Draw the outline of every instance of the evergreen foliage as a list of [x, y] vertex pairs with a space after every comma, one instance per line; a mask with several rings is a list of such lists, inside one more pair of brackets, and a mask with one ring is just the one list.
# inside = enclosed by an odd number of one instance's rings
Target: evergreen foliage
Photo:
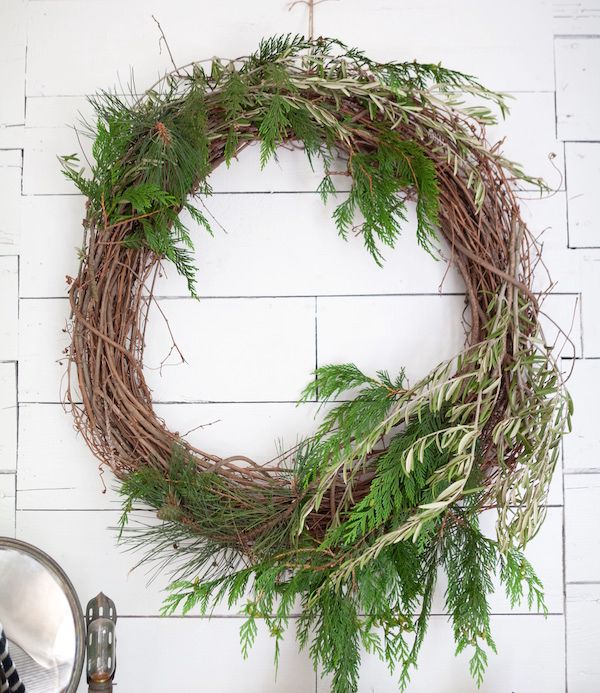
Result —
[[[263, 620], [276, 642], [276, 654], [296, 601], [300, 600], [302, 608], [297, 631], [300, 646], [308, 649], [315, 666], [320, 665], [324, 673], [333, 674], [333, 690], [337, 693], [357, 690], [361, 649], [378, 654], [398, 677], [400, 690], [405, 690], [424, 638], [439, 570], [444, 569], [447, 575], [446, 606], [452, 620], [458, 653], [468, 648], [472, 649], [471, 672], [479, 684], [487, 663], [486, 648], [495, 652], [489, 621], [489, 596], [494, 575], [498, 574], [513, 605], [519, 604], [526, 590], [536, 598], [538, 609], [545, 610], [539, 581], [521, 553], [512, 551], [508, 560], [503, 557], [496, 542], [483, 536], [476, 520], [458, 507], [434, 522], [419, 542], [404, 541], [389, 545], [371, 562], [340, 583], [331, 580], [335, 568], [330, 566], [332, 553], [336, 549], [351, 555], [355, 550], [347, 532], [335, 532], [318, 544], [310, 535], [288, 538], [270, 555], [258, 553], [252, 567], [243, 567], [243, 556], [228, 560], [225, 572], [220, 553], [227, 548], [211, 542], [200, 556], [198, 544], [180, 546], [176, 552], [193, 556], [192, 562], [184, 565], [184, 573], [194, 575], [194, 580], [181, 576], [171, 584], [163, 610], [165, 615], [199, 609], [204, 615], [224, 600], [231, 606], [246, 600], [242, 610], [246, 617], [239, 633], [244, 657], [248, 654], [257, 633], [257, 620]], [[132, 493], [128, 500], [143, 500], [153, 507], [162, 508], [166, 498], [153, 499], [154, 487], [137, 472], [135, 486], [124, 486], [123, 493]], [[186, 507], [190, 520], [205, 522], [201, 510], [213, 493], [209, 486], [195, 482], [198, 505]], [[171, 537], [170, 530], [179, 531], [181, 518], [162, 513], [161, 537]], [[208, 561], [211, 549], [210, 561], [217, 578], [199, 571]], [[221, 516], [218, 522], [229, 520], [226, 507], [220, 504], [215, 507]], [[184, 489], [179, 479], [170, 475], [172, 485]], [[129, 540], [138, 543], [143, 538], [136, 532]], [[215, 517], [212, 513], [205, 523], [210, 528]], [[167, 553], [173, 560], [172, 546]]]
[[[440, 569], [447, 574], [446, 606], [453, 624], [457, 653], [472, 649], [470, 669], [477, 684], [481, 684], [489, 650], [496, 652], [489, 621], [489, 599], [495, 574], [504, 585], [513, 607], [527, 595], [528, 606], [545, 611], [541, 583], [519, 550], [502, 551], [498, 542], [482, 535], [476, 510], [482, 492], [477, 473], [470, 474], [463, 502], [446, 506], [440, 514], [429, 518], [415, 538], [386, 543], [366, 562], [360, 560], [365, 551], [376, 546], [376, 540], [407, 522], [416, 509], [431, 506], [450, 486], [450, 480], [438, 473], [451, 462], [452, 427], [447, 406], [433, 412], [427, 407], [396, 428], [384, 450], [362, 463], [374, 476], [363, 498], [340, 497], [336, 522], [320, 532], [301, 523], [316, 480], [380, 421], [406, 391], [404, 373], [393, 379], [385, 371], [369, 378], [353, 364], [324, 366], [305, 390], [305, 399], [319, 393], [325, 400], [345, 394], [350, 389], [359, 388], [358, 395], [327, 412], [319, 432], [298, 451], [300, 501], [290, 517], [293, 500], [287, 485], [265, 506], [263, 496], [214, 473], [200, 472], [182, 449], [174, 450], [168, 475], [149, 466], [132, 473], [120, 487], [124, 498], [123, 529], [136, 501], [156, 509], [163, 524], [126, 533], [131, 548], [152, 546], [141, 562], [167, 563], [175, 578], [163, 608], [164, 615], [198, 609], [204, 614], [225, 600], [230, 607], [244, 601], [240, 643], [246, 657], [257, 634], [259, 619], [265, 623], [276, 643], [276, 656], [294, 605], [301, 602], [297, 639], [325, 674], [332, 674], [335, 693], [357, 692], [361, 649], [377, 654], [398, 677], [400, 691], [406, 690], [426, 633], [433, 595]], [[221, 541], [233, 523], [239, 536], [252, 541], [250, 567], [236, 545]], [[227, 498], [242, 493], [244, 503], [229, 504]], [[412, 463], [408, 456], [418, 447]]]
[[[146, 246], [158, 255], [171, 261], [186, 279], [192, 295], [196, 296], [192, 239], [178, 216], [182, 209], [190, 211], [195, 221], [211, 233], [208, 219], [188, 201], [189, 195], [211, 195], [206, 178], [217, 162], [210, 153], [210, 142], [226, 131], [226, 139], [222, 157], [228, 166], [242, 145], [258, 137], [261, 143], [260, 165], [265, 166], [282, 143], [293, 140], [301, 143], [310, 161], [321, 156], [327, 166], [342, 152], [353, 183], [348, 197], [335, 208], [334, 218], [339, 234], [345, 238], [353, 227], [360, 228], [365, 246], [378, 264], [383, 264], [381, 245], [392, 247], [406, 218], [406, 192], [416, 195], [417, 241], [432, 252], [438, 223], [439, 201], [435, 167], [424, 147], [433, 144], [404, 139], [402, 132], [382, 124], [379, 140], [367, 151], [356, 146], [360, 126], [341, 107], [340, 97], [350, 94], [363, 104], [376, 124], [382, 115], [400, 124], [408, 115], [423, 112], [423, 126], [433, 127], [423, 107], [437, 88], [451, 104], [456, 92], [472, 91], [506, 109], [502, 98], [479, 85], [472, 77], [434, 65], [411, 63], [375, 64], [360, 52], [330, 38], [312, 42], [289, 34], [263, 41], [257, 52], [241, 63], [213, 61], [209, 72], [197, 63], [183, 80], [171, 75], [160, 83], [161, 91], [150, 90], [143, 101], [105, 91], [91, 99], [98, 122], [86, 128], [94, 138], [93, 161], [89, 176], [73, 154], [62, 158], [64, 173], [90, 201], [92, 223], [126, 230], [124, 242], [132, 247]], [[467, 144], [474, 141], [471, 133], [459, 129], [454, 136], [468, 163]], [[328, 172], [319, 189], [324, 198], [337, 192], [331, 176]], [[493, 118], [486, 108], [479, 107], [475, 114], [483, 123]], [[480, 186], [477, 170], [473, 167], [471, 185]], [[309, 90], [327, 98], [311, 99]]]

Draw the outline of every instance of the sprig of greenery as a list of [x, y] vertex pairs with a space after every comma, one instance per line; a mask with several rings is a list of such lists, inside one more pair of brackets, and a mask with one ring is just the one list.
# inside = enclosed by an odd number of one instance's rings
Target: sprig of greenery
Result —
[[[291, 618], [293, 605], [299, 600], [302, 607], [296, 634], [301, 648], [307, 648], [314, 663], [333, 676], [333, 690], [339, 693], [358, 690], [361, 649], [376, 653], [399, 678], [400, 691], [406, 690], [426, 633], [429, 615], [440, 568], [444, 569], [449, 580], [444, 599], [453, 623], [458, 653], [472, 647], [471, 672], [479, 685], [488, 661], [485, 647], [496, 651], [490, 628], [488, 599], [495, 574], [505, 586], [512, 604], [519, 604], [526, 590], [536, 596], [538, 610], [545, 611], [539, 580], [522, 555], [513, 552], [508, 559], [501, 553], [498, 543], [482, 535], [475, 517], [457, 507], [435, 522], [421, 542], [400, 542], [386, 547], [373, 562], [355, 571], [354, 575], [340, 584], [331, 580], [333, 568], [329, 566], [331, 547], [301, 544], [236, 571], [229, 570], [211, 579], [179, 579], [171, 584], [162, 610], [165, 615], [197, 609], [205, 615], [225, 600], [230, 608], [241, 602], [245, 620], [240, 629], [242, 652], [247, 656], [257, 634], [259, 620], [264, 622], [276, 642], [276, 652]], [[305, 561], [310, 554], [313, 559], [309, 566]]]
[[[431, 252], [435, 244], [439, 202], [435, 168], [424, 147], [439, 147], [429, 135], [441, 127], [443, 136], [449, 136], [448, 126], [427, 116], [427, 107], [462, 113], [455, 94], [468, 92], [504, 107], [504, 98], [485, 89], [471, 76], [435, 65], [395, 62], [379, 64], [334, 39], [307, 40], [299, 36], [286, 35], [262, 41], [257, 52], [243, 60], [225, 63], [215, 59], [208, 73], [200, 64], [167, 76], [141, 99], [103, 91], [92, 99], [97, 124], [85, 127], [94, 139], [92, 167], [88, 175], [73, 154], [62, 158], [64, 173], [89, 200], [91, 223], [126, 231], [122, 242], [134, 247], [145, 245], [158, 255], [171, 260], [186, 279], [191, 293], [196, 295], [192, 237], [179, 218], [179, 211], [190, 208], [189, 194], [211, 194], [206, 178], [221, 156], [229, 165], [241, 146], [256, 138], [261, 140], [261, 166], [265, 165], [281, 144], [292, 139], [301, 143], [310, 160], [320, 156], [328, 166], [340, 149], [348, 156], [348, 172], [352, 177], [351, 193], [335, 208], [334, 219], [339, 233], [345, 238], [354, 226], [361, 230], [365, 246], [379, 265], [383, 259], [380, 245], [393, 246], [406, 219], [406, 196], [416, 195], [417, 241]], [[383, 117], [380, 137], [367, 152], [358, 143], [361, 128], [341, 106], [345, 95], [364, 105], [375, 123]], [[448, 150], [448, 157], [469, 167], [468, 146], [483, 147], [468, 127], [456, 120], [451, 137], [456, 151]], [[422, 141], [407, 140], [396, 126], [410, 117], [421, 122]], [[494, 117], [484, 108], [468, 111], [465, 106], [464, 118], [487, 123]], [[484, 194], [477, 170], [473, 168], [467, 184], [477, 187], [480, 200]], [[324, 197], [336, 191], [329, 173], [319, 188]], [[215, 155], [210, 145], [222, 136], [225, 142], [224, 150]], [[505, 166], [519, 178], [527, 178], [517, 166], [506, 160]], [[199, 213], [199, 223], [210, 232], [210, 223]], [[484, 148], [488, 156], [498, 159], [500, 155]], [[308, 90], [320, 98], [309, 98]]]

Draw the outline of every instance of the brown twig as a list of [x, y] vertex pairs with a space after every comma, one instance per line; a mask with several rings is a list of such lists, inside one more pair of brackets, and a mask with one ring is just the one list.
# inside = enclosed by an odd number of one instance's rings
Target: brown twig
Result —
[[170, 58], [172, 64], [175, 71], [179, 70], [176, 64], [171, 50], [169, 44], [167, 40], [164, 32], [160, 23], [154, 15], [152, 15], [152, 18], [156, 24], [160, 32], [161, 36], [159, 40], [159, 50], [161, 43], [164, 43]]

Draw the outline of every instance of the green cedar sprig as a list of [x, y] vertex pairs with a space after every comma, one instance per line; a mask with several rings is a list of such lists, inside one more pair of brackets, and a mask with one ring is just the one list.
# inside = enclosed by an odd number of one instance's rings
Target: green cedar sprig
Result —
[[[289, 35], [264, 40], [256, 53], [241, 61], [213, 61], [207, 71], [199, 62], [166, 77], [141, 98], [102, 92], [91, 99], [97, 122], [86, 127], [94, 139], [91, 170], [87, 174], [73, 154], [62, 158], [65, 174], [89, 200], [92, 224], [129, 229], [124, 242], [133, 247], [147, 246], [158, 255], [173, 262], [195, 296], [195, 272], [191, 234], [178, 216], [184, 207], [194, 215], [194, 221], [210, 232], [209, 220], [188, 201], [190, 194], [211, 195], [207, 177], [221, 156], [229, 166], [241, 146], [259, 138], [261, 167], [267, 164], [284, 141], [300, 141], [311, 162], [321, 156], [327, 168], [342, 147], [352, 179], [350, 194], [335, 208], [334, 217], [339, 233], [345, 238], [352, 227], [361, 229], [365, 246], [379, 265], [383, 259], [380, 244], [393, 246], [406, 216], [406, 194], [416, 195], [417, 240], [431, 252], [436, 236], [439, 206], [435, 169], [423, 146], [433, 146], [428, 133], [440, 128], [448, 136], [448, 126], [425, 115], [429, 104], [461, 113], [457, 95], [466, 91], [505, 108], [503, 97], [488, 91], [468, 75], [438, 66], [413, 63], [376, 63], [334, 39], [309, 40]], [[342, 100], [347, 95], [366, 108], [375, 123], [383, 118], [380, 139], [369, 152], [357, 146], [357, 126], [350, 115], [343, 115]], [[452, 136], [456, 151], [448, 151], [448, 157], [469, 166], [469, 145], [487, 151], [468, 128], [456, 123]], [[405, 139], [395, 125], [405, 121], [408, 115], [422, 123], [423, 142]], [[485, 107], [472, 112], [464, 106], [464, 114], [485, 124], [494, 118]], [[329, 171], [318, 189], [324, 197], [337, 191]], [[481, 200], [485, 192], [474, 167], [468, 180]], [[505, 161], [507, 168], [519, 177], [527, 179], [516, 165]], [[222, 152], [216, 153], [211, 144], [220, 139], [225, 142]], [[501, 160], [500, 154], [488, 152], [489, 156]]]
[[[489, 600], [494, 574], [503, 583], [513, 604], [519, 603], [526, 591], [536, 595], [539, 609], [545, 609], [538, 579], [521, 554], [513, 551], [510, 560], [503, 559], [496, 542], [483, 536], [474, 517], [463, 515], [458, 511], [435, 523], [425, 540], [418, 542], [402, 542], [386, 547], [375, 560], [355, 572], [354, 576], [337, 587], [331, 580], [325, 550], [321, 558], [323, 570], [315, 570], [319, 561], [305, 567], [307, 556], [319, 548], [298, 546], [245, 568], [240, 555], [237, 570], [228, 562], [226, 571], [211, 579], [181, 577], [171, 584], [163, 609], [164, 614], [197, 610], [205, 614], [224, 601], [232, 608], [241, 602], [245, 620], [239, 633], [243, 654], [247, 656], [258, 632], [259, 622], [264, 624], [276, 641], [276, 656], [298, 599], [302, 608], [297, 627], [297, 637], [301, 647], [307, 648], [315, 666], [319, 665], [325, 674], [333, 674], [333, 690], [337, 693], [358, 690], [361, 649], [376, 653], [398, 677], [400, 690], [405, 690], [425, 637], [434, 592], [440, 568], [447, 573], [446, 607], [452, 619], [458, 651], [472, 649], [471, 672], [479, 684], [487, 662], [486, 648], [495, 651], [489, 620]], [[165, 519], [163, 527], [176, 523], [174, 519]], [[128, 539], [137, 542], [140, 537], [134, 533]], [[439, 532], [443, 521], [445, 532]]]

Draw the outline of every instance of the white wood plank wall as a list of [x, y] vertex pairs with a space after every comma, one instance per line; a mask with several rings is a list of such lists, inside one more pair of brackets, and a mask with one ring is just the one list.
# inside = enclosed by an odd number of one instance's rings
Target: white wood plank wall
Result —
[[[243, 662], [238, 647], [239, 616], [221, 609], [212, 622], [196, 617], [158, 618], [164, 580], [148, 582], [143, 572], [129, 572], [134, 559], [117, 548], [114, 527], [120, 510], [114, 489], [104, 489], [95, 460], [75, 431], [60, 405], [67, 310], [64, 276], [76, 272], [84, 201], [60, 174], [56, 157], [80, 149], [70, 125], [89, 110], [84, 97], [98, 89], [128, 82], [131, 68], [141, 89], [169, 65], [151, 14], [159, 19], [178, 63], [216, 55], [233, 57], [251, 51], [263, 35], [307, 31], [306, 12], [300, 4], [290, 11], [286, 0], [0, 0], [0, 533], [36, 543], [64, 565], [84, 602], [102, 588], [115, 599], [120, 615], [117, 683], [123, 693], [152, 693], [166, 690], [164, 661], [173, 663], [168, 673], [172, 689], [188, 693], [325, 693], [330, 687], [315, 674], [306, 655], [297, 653], [292, 633], [283, 646], [278, 678], [273, 678], [271, 642], [262, 630], [250, 659]], [[479, 76], [487, 85], [514, 95], [512, 116], [490, 133], [493, 138], [507, 136], [506, 151], [557, 190], [543, 201], [524, 193], [523, 210], [533, 230], [543, 234], [546, 262], [558, 286], [545, 306], [552, 318], [571, 330], [573, 345], [561, 353], [565, 371], [575, 365], [571, 385], [576, 407], [573, 433], [564, 441], [563, 456], [549, 499], [548, 521], [528, 552], [545, 583], [550, 613], [547, 620], [522, 608], [513, 614], [500, 593], [492, 598], [493, 619], [498, 650], [481, 691], [488, 693], [598, 693], [600, 689], [600, 436], [598, 396], [600, 381], [600, 2], [596, 0], [470, 0], [405, 2], [342, 0], [320, 4], [315, 8], [315, 34], [336, 36], [378, 58], [435, 60]], [[189, 363], [156, 369], [168, 349], [168, 337], [158, 316], [152, 316], [146, 367], [159, 412], [174, 430], [185, 431], [209, 422], [191, 437], [216, 453], [243, 451], [263, 460], [274, 453], [278, 439], [288, 443], [313, 429], [316, 404], [294, 405], [315, 364], [353, 360], [366, 369], [406, 367], [412, 379], [461, 346], [462, 287], [458, 277], [417, 249], [411, 224], [382, 272], [374, 266], [356, 238], [347, 244], [336, 237], [329, 213], [314, 193], [319, 177], [298, 153], [284, 151], [260, 173], [256, 148], [249, 148], [232, 169], [215, 171], [209, 209], [226, 231], [211, 239], [199, 232], [196, 238], [201, 302], [192, 302], [172, 270], [161, 280], [157, 294]], [[410, 690], [419, 693], [463, 693], [474, 690], [464, 660], [456, 658], [440, 592], [419, 671]], [[395, 691], [395, 682], [378, 662], [367, 656], [362, 665], [360, 693]]]

